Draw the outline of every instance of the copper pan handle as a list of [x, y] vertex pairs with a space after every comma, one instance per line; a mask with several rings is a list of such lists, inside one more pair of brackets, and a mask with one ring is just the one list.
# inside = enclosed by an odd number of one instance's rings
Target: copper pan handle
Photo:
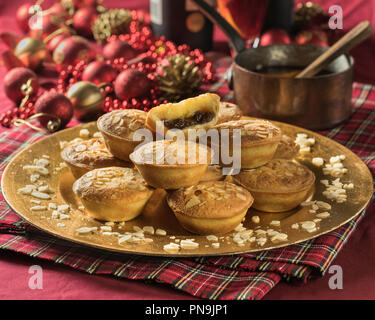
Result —
[[240, 53], [246, 49], [246, 45], [245, 42], [239, 34], [213, 7], [208, 4], [203, 0], [192, 0], [207, 17], [209, 19], [221, 29], [228, 38], [234, 49], [236, 54]]

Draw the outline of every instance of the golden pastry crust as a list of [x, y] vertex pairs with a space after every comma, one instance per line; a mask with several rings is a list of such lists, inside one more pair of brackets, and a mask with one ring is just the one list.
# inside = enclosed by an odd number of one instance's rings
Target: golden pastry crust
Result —
[[207, 167], [211, 160], [211, 150], [207, 147], [191, 141], [182, 143], [175, 142], [168, 140], [160, 140], [148, 143], [137, 148], [130, 156], [131, 160], [147, 182], [150, 185], [156, 188], [169, 189], [176, 189], [193, 185], [199, 182]]
[[68, 164], [71, 169], [74, 176], [78, 178], [87, 172], [94, 169], [113, 166], [127, 166], [130, 165], [120, 160], [115, 158], [108, 150], [105, 145], [103, 140], [98, 138], [93, 138], [91, 139], [82, 141], [69, 145], [62, 150], [61, 155], [62, 159]]
[[210, 219], [209, 218], [215, 219], [230, 218], [250, 207], [253, 201], [251, 194], [245, 189], [234, 184], [222, 181], [212, 181], [208, 182], [204, 182], [182, 190], [175, 191], [168, 195], [168, 203], [172, 210], [190, 217]]
[[73, 190], [80, 198], [100, 201], [124, 199], [125, 196], [130, 200], [138, 200], [149, 194], [152, 189], [148, 187], [145, 181], [139, 173], [139, 172], [131, 168], [111, 167], [103, 168], [90, 171], [79, 179], [74, 183]]
[[73, 185], [73, 191], [81, 200], [88, 214], [94, 218], [107, 221], [124, 221], [132, 219], [139, 215], [149, 199], [152, 195], [154, 190], [148, 186], [138, 171], [130, 168], [112, 167], [93, 170], [87, 173], [77, 180]]
[[294, 158], [298, 155], [299, 150], [299, 146], [296, 144], [292, 138], [286, 135], [282, 135], [281, 141], [280, 142], [276, 150], [276, 152], [273, 158], [276, 159], [288, 159], [290, 160]]
[[145, 129], [145, 122], [147, 114], [143, 111], [134, 109], [127, 109], [123, 110], [116, 110], [103, 115], [98, 119], [97, 124], [99, 130], [102, 134], [106, 145], [108, 149], [115, 157], [125, 161], [130, 161], [129, 156], [133, 151], [136, 146], [142, 142], [135, 139], [134, 134], [137, 130]]
[[154, 132], [156, 132], [157, 123], [161, 123], [165, 134], [171, 129], [181, 129], [187, 138], [189, 129], [202, 129], [207, 130], [214, 126], [217, 122], [220, 102], [220, 97], [215, 94], [207, 93], [195, 97], [183, 100], [177, 103], [172, 103], [160, 105], [152, 109], [148, 113], [146, 123], [147, 127]]
[[315, 182], [315, 176], [313, 172], [306, 167], [293, 161], [284, 159], [273, 159], [264, 166], [250, 170], [243, 170], [237, 175], [233, 177], [234, 181], [251, 192], [255, 200], [253, 206], [255, 209], [267, 212], [279, 212], [288, 211], [296, 207], [308, 197], [309, 193], [312, 189]]
[[125, 109], [123, 110], [115, 110], [111, 112], [105, 114], [100, 117], [97, 122], [98, 129], [102, 132], [129, 140], [133, 139], [134, 132], [135, 132], [139, 129], [145, 128], [145, 122], [147, 117], [147, 113], [141, 110], [133, 109]]
[[281, 139], [281, 129], [276, 126], [270, 122], [266, 120], [250, 120], [245, 119], [241, 120], [236, 120], [218, 124], [214, 127], [219, 130], [228, 129], [230, 134], [232, 134], [234, 129], [241, 129], [241, 144], [245, 146], [250, 145], [266, 143], [275, 142], [276, 140], [277, 144]]
[[168, 195], [167, 200], [169, 206], [182, 226], [189, 231], [200, 234], [221, 233], [225, 233], [234, 229], [243, 219], [253, 202], [253, 198], [247, 190], [234, 184], [222, 181], [213, 181], [209, 182], [204, 182], [194, 186], [184, 189], [178, 190]]
[[168, 140], [160, 140], [156, 141], [153, 141], [143, 145], [136, 149], [130, 157], [134, 164], [142, 164], [156, 166], [193, 166], [201, 164], [206, 164], [210, 163], [211, 157], [211, 149], [205, 146], [194, 142], [188, 142], [188, 141], [181, 143]]
[[[229, 156], [241, 156], [241, 168], [255, 168], [263, 165], [273, 158], [280, 140], [281, 138], [281, 130], [270, 122], [265, 120], [235, 120], [216, 125], [214, 128], [218, 129], [220, 138], [220, 142], [219, 146], [215, 145], [210, 146], [216, 151], [219, 147], [221, 155], [229, 153]], [[236, 135], [234, 130], [239, 130], [241, 137], [241, 146], [240, 150], [236, 150], [236, 146], [234, 143], [234, 139]], [[231, 166], [232, 164], [223, 163], [222, 158], [220, 164], [223, 166]], [[223, 151], [223, 147], [227, 147], [227, 151]], [[224, 139], [224, 134], [230, 135]]]
[[242, 115], [242, 113], [239, 107], [235, 104], [227, 102], [220, 102], [217, 124], [221, 124], [222, 123], [240, 119]]
[[282, 159], [273, 159], [265, 165], [255, 169], [244, 170], [233, 178], [250, 189], [253, 190], [268, 192], [286, 192], [284, 193], [299, 191], [311, 187], [315, 180], [315, 176], [312, 171], [303, 165], [290, 160]]
[[215, 181], [219, 181], [224, 180], [225, 177], [222, 172], [222, 168], [220, 166], [216, 165], [209, 165], [206, 170], [200, 181], [200, 182]]

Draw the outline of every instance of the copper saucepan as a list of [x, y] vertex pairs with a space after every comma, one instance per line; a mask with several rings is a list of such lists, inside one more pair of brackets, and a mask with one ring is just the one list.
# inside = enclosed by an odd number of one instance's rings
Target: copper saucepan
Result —
[[245, 42], [234, 28], [212, 7], [202, 0], [193, 0], [208, 18], [220, 27], [229, 39], [236, 53], [233, 62], [233, 85], [235, 101], [246, 115], [281, 121], [311, 129], [326, 129], [334, 126], [344, 121], [351, 115], [353, 108], [351, 103], [354, 59], [346, 54], [338, 57], [324, 70], [325, 74], [307, 78], [296, 79], [295, 77], [261, 73], [256, 70], [277, 67], [288, 67], [302, 70], [314, 60], [328, 48], [320, 46], [291, 44], [275, 45], [246, 49]]

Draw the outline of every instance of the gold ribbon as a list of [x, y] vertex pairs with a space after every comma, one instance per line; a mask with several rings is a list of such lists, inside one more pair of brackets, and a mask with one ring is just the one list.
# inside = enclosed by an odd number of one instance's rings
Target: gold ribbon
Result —
[[[51, 133], [56, 131], [60, 128], [61, 124], [61, 119], [55, 115], [46, 113], [37, 113], [25, 120], [17, 118], [18, 119], [13, 119], [12, 122], [16, 127], [18, 127], [22, 125], [26, 125], [36, 131], [41, 132], [45, 132], [46, 128], [47, 132], [51, 132]], [[48, 121], [47, 126], [45, 129], [40, 127], [38, 127], [30, 123], [30, 121], [40, 117], [45, 117], [45, 116], [53, 118], [55, 118]]]

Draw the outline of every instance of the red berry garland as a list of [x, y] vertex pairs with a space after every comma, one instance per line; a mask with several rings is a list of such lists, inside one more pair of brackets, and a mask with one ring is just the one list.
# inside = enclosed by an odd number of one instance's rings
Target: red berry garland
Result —
[[[107, 39], [109, 44], [113, 41], [119, 41], [128, 43], [134, 51], [140, 53], [131, 60], [126, 60], [122, 57], [103, 61], [112, 66], [117, 74], [119, 74], [128, 69], [134, 69], [144, 74], [149, 80], [150, 88], [146, 93], [141, 90], [134, 90], [137, 92], [142, 92], [140, 96], [122, 97], [124, 99], [119, 99], [114, 90], [115, 79], [107, 83], [100, 85], [101, 90], [104, 97], [103, 112], [109, 112], [116, 109], [136, 108], [146, 111], [162, 103], [167, 103], [168, 101], [162, 99], [162, 93], [158, 88], [158, 81], [155, 75], [157, 71], [158, 65], [164, 58], [178, 54], [188, 56], [198, 66], [202, 76], [202, 83], [205, 84], [214, 81], [214, 75], [213, 66], [211, 62], [207, 62], [202, 52], [197, 49], [193, 50], [187, 45], [178, 45], [162, 37], [157, 37], [153, 35], [147, 17], [140, 11], [131, 11], [132, 19], [129, 28], [129, 33], [116, 36], [112, 36]], [[70, 65], [60, 65], [60, 70], [56, 88], [58, 92], [65, 94], [72, 85], [79, 81], [85, 80], [84, 72], [90, 63], [82, 60]], [[10, 127], [13, 119], [17, 118], [26, 119], [35, 113], [34, 108], [35, 102], [38, 97], [32, 97], [28, 101], [22, 108], [17, 108], [0, 115], [0, 123], [6, 127]], [[41, 89], [39, 96], [44, 93]]]

